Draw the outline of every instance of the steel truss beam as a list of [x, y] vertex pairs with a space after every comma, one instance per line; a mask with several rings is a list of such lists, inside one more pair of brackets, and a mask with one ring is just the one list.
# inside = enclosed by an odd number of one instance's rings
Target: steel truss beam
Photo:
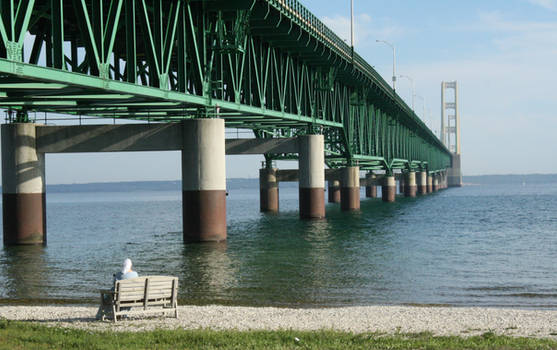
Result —
[[[357, 165], [369, 170], [420, 169], [435, 171], [450, 167], [450, 153], [370, 65], [296, 0], [50, 0], [38, 2], [33, 0], [0, 0], [0, 107], [15, 112], [19, 116], [35, 111], [114, 118], [175, 122], [186, 118], [217, 117], [225, 119], [228, 126], [252, 129], [257, 138], [290, 137], [308, 133], [324, 133], [326, 141], [327, 163], [330, 167]], [[295, 154], [267, 154], [267, 160], [294, 158]], [[24, 49], [26, 34], [32, 44], [29, 50]]]

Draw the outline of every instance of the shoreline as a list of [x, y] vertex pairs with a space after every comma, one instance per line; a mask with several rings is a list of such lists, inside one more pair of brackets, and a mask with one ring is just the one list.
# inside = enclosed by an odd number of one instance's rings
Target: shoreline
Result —
[[91, 305], [68, 305], [31, 306], [11, 305], [0, 305], [0, 319], [37, 322], [49, 326], [81, 329], [97, 331], [145, 331], [157, 329], [188, 329], [237, 330], [241, 331], [258, 330], [297, 330], [302, 331], [331, 330], [354, 333], [379, 333], [390, 334], [430, 332], [436, 336], [461, 336], [465, 337], [479, 335], [489, 332], [505, 336], [545, 338], [557, 340], [557, 310], [531, 310], [507, 308], [457, 307], [434, 306], [362, 306], [331, 308], [295, 308], [224, 306], [215, 305], [199, 306], [185, 305], [179, 306], [177, 319], [168, 317], [134, 318], [120, 321], [115, 324], [109, 321], [98, 321], [94, 319], [97, 308]]
[[[328, 305], [313, 303], [255, 303], [241, 302], [229, 300], [211, 301], [204, 300], [178, 299], [178, 306], [207, 307], [205, 306], [226, 307], [267, 308], [290, 309], [332, 309], [378, 307], [405, 307], [428, 308], [451, 308], [458, 309], [462, 308], [479, 309], [501, 309], [520, 310], [543, 311], [557, 311], [557, 304], [545, 304], [534, 305], [526, 304], [522, 305], [516, 304], [511, 305], [503, 304], [461, 304], [439, 303], [427, 303], [411, 302], [376, 304], [332, 304]], [[97, 298], [79, 298], [75, 299], [65, 298], [61, 299], [53, 298], [0, 298], [0, 307], [9, 306], [39, 307], [62, 306], [98, 307], [98, 302]]]
[[[201, 300], [197, 301], [187, 300], [190, 302], [186, 304], [186, 300], [178, 299], [179, 306], [191, 306], [200, 307], [211, 306], [261, 308], [298, 309], [337, 309], [359, 307], [409, 307], [428, 308], [432, 307], [453, 308], [457, 309], [462, 308], [499, 309], [521, 310], [542, 311], [557, 311], [557, 304], [539, 305], [531, 305], [527, 304], [523, 305], [489, 304], [484, 305], [466, 304], [428, 303], [407, 302], [387, 304], [350, 304], [328, 305], [309, 303], [301, 303], [297, 304], [293, 303], [243, 303], [235, 301], [205, 301]], [[4, 298], [0, 298], [0, 307], [7, 306], [27, 306], [31, 307], [50, 306], [72, 306], [95, 307], [99, 306], [97, 298], [72, 299], [26, 298], [20, 299]]]

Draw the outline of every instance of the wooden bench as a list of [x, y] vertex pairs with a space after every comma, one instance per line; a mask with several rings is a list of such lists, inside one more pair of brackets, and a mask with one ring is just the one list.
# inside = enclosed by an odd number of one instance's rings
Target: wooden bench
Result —
[[101, 296], [101, 305], [99, 309], [100, 316], [104, 321], [108, 315], [116, 322], [118, 316], [129, 315], [159, 313], [165, 314], [169, 312], [174, 312], [174, 317], [178, 317], [177, 309], [178, 278], [169, 276], [146, 276], [135, 278], [115, 281], [114, 290], [100, 290]]

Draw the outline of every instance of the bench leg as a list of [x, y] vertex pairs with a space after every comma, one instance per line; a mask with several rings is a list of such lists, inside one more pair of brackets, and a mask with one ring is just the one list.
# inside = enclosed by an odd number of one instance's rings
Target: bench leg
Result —
[[103, 322], [106, 318], [106, 316], [110, 311], [111, 301], [108, 295], [102, 294], [101, 292], [100, 301], [100, 305], [98, 309], [97, 313], [95, 317], [98, 320], [103, 320]]

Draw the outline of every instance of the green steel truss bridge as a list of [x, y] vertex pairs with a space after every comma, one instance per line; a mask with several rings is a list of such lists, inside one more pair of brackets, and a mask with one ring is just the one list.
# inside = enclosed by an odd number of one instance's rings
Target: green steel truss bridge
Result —
[[[257, 138], [278, 138], [309, 134], [324, 134], [326, 162], [330, 168], [357, 165], [363, 170], [384, 170], [390, 174], [396, 169], [438, 171], [451, 167], [451, 153], [365, 60], [296, 0], [0, 0], [0, 108], [7, 110], [12, 121], [26, 122], [30, 112], [46, 112], [66, 115], [129, 119], [168, 123], [191, 118], [223, 118], [227, 127], [251, 129]], [[297, 154], [266, 154], [267, 161], [296, 158]]]

